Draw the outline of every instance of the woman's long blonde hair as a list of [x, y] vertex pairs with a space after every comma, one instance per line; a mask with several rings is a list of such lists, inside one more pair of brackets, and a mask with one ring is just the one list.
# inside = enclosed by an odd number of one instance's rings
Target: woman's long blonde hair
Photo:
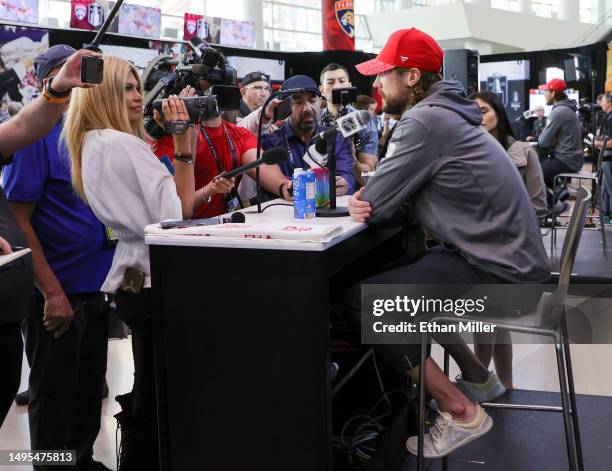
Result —
[[143, 119], [133, 122], [129, 122], [125, 99], [126, 78], [128, 69], [137, 80], [142, 90], [141, 80], [134, 66], [125, 60], [114, 56], [104, 56], [104, 70], [102, 83], [90, 89], [77, 88], [73, 90], [67, 114], [63, 125], [62, 138], [71, 157], [71, 176], [73, 186], [76, 192], [83, 200], [87, 201], [84, 189], [82, 175], [82, 151], [85, 135], [89, 131], [99, 129], [112, 129], [134, 135], [148, 141], [149, 139], [144, 128]]

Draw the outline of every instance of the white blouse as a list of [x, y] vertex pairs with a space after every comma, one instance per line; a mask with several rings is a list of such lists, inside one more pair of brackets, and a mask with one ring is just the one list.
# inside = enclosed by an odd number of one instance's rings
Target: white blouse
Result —
[[168, 219], [182, 219], [181, 204], [172, 175], [152, 152], [148, 144], [139, 138], [129, 134], [110, 129], [87, 131], [83, 144], [82, 173], [85, 194], [94, 213], [102, 223], [111, 228], [119, 240], [116, 249], [110, 271], [101, 289], [104, 292], [114, 293], [121, 285], [126, 267], [131, 267], [143, 272], [145, 276], [145, 287], [151, 287], [149, 251], [144, 242], [144, 228], [148, 225]]

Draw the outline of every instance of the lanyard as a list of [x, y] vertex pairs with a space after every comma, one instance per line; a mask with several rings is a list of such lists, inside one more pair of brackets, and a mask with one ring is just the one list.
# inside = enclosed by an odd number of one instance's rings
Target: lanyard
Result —
[[[217, 165], [218, 173], [222, 173], [224, 170], [221, 161], [211, 140], [206, 131], [204, 126], [201, 127], [201, 132], [210, 148]], [[237, 168], [237, 160], [236, 149], [233, 142], [226, 129], [224, 124], [222, 123], [222, 127], [229, 144], [232, 155], [232, 170]]]

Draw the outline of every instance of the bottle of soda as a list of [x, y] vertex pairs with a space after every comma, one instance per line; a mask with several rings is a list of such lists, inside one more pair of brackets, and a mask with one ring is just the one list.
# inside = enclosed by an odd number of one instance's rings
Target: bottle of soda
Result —
[[295, 168], [293, 175], [293, 190], [294, 212], [294, 217], [302, 219], [313, 218], [316, 216], [316, 210], [315, 193], [316, 189], [315, 174], [311, 170], [305, 171], [301, 168]]

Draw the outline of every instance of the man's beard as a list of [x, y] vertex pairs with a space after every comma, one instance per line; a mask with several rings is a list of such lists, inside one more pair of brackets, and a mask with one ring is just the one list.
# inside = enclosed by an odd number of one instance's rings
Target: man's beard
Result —
[[310, 132], [316, 129], [317, 123], [316, 124], [316, 120], [313, 116], [313, 120], [312, 123], [307, 123], [301, 120], [297, 121], [296, 126], [296, 127], [299, 131], [306, 132]]
[[408, 109], [412, 107], [416, 102], [416, 98], [413, 92], [413, 87], [405, 86], [397, 96], [392, 97], [386, 96], [382, 111], [388, 114], [401, 115]]

